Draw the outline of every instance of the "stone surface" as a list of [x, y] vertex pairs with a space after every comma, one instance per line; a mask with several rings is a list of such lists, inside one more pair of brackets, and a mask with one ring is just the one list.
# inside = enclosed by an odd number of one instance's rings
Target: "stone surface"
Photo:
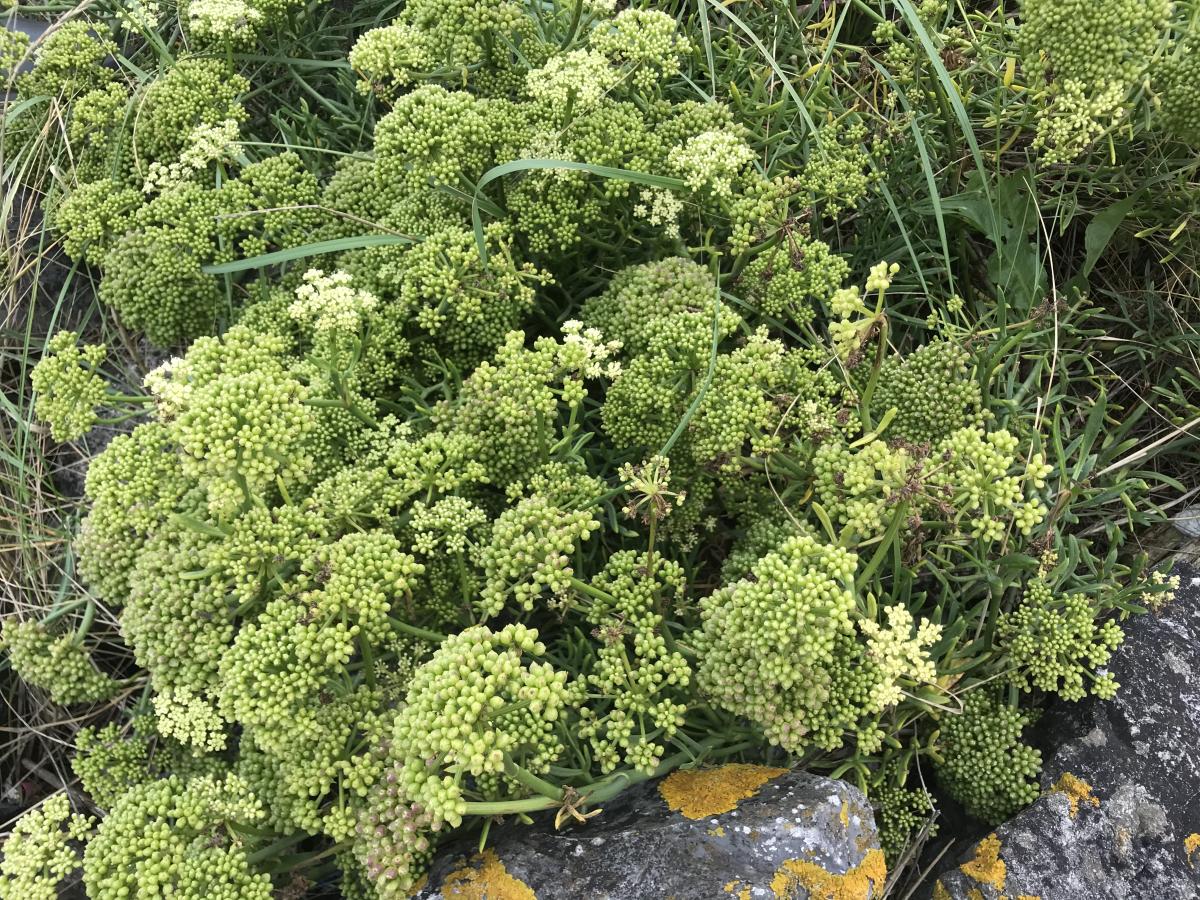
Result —
[[693, 772], [678, 772], [660, 782], [632, 787], [585, 824], [567, 826], [556, 832], [551, 821], [525, 826], [515, 823], [492, 829], [485, 854], [477, 854], [474, 847], [444, 853], [435, 861], [425, 889], [416, 896], [425, 900], [460, 898], [503, 900], [709, 900], [716, 898], [816, 898], [836, 900], [867, 900], [880, 895], [887, 875], [870, 805], [852, 785], [805, 773], [734, 765]]
[[1039, 742], [1047, 748], [1042, 798], [978, 843], [938, 880], [931, 893], [935, 900], [991, 900], [1036, 897], [1042, 900], [1194, 900], [1200, 896], [1200, 569], [1181, 563], [1174, 568], [1182, 581], [1175, 600], [1159, 614], [1150, 614], [1125, 622], [1126, 639], [1116, 652], [1110, 667], [1121, 687], [1114, 701], [1089, 700], [1052, 707], [1037, 725]]

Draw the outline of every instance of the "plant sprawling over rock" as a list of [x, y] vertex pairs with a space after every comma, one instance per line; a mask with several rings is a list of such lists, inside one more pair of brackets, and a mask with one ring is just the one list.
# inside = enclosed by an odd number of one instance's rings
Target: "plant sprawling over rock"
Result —
[[[967, 26], [942, 2], [861, 4], [840, 40], [831, 21], [679, 11], [601, 2], [372, 4], [331, 46], [319, 10], [280, 0], [189, 0], [173, 17], [150, 1], [52, 31], [16, 83], [4, 146], [20, 156], [60, 141], [69, 163], [46, 198], [47, 224], [74, 265], [92, 267], [104, 313], [171, 353], [129, 387], [115, 342], [58, 330], [30, 374], [37, 415], [58, 442], [131, 421], [90, 463], [72, 553], [81, 595], [39, 617], [5, 619], [0, 642], [14, 671], [58, 704], [108, 704], [75, 738], [74, 767], [98, 817], [76, 813], [57, 795], [17, 825], [0, 866], [0, 897], [48, 897], [78, 867], [90, 897], [294, 898], [332, 878], [346, 898], [408, 897], [438, 846], [456, 834], [546, 810], [581, 821], [628, 785], [683, 767], [738, 757], [794, 762], [856, 781], [879, 806], [885, 847], [894, 859], [935, 810], [928, 780], [983, 820], [997, 821], [1036, 797], [1040, 754], [1023, 741], [1041, 695], [1110, 697], [1118, 686], [1104, 668], [1123, 637], [1118, 619], [1166, 598], [1172, 586], [1124, 546], [1126, 529], [1153, 522], [1158, 493], [1179, 483], [1149, 463], [1189, 444], [1187, 373], [1163, 375], [1161, 419], [1176, 429], [1139, 452], [1137, 394], [1113, 374], [1135, 351], [1106, 340], [1112, 312], [1084, 289], [1125, 217], [1150, 234], [1152, 215], [1133, 204], [1092, 217], [1067, 281], [1042, 263], [1036, 186], [1012, 174], [962, 173], [970, 151], [920, 137], [921, 121], [967, 103], [1014, 151], [1057, 173], [1105, 143], [1152, 170], [1192, 134], [1189, 4], [1022, 2], [1020, 24], [975, 12]], [[827, 60], [790, 81], [753, 31], [771, 26]], [[939, 201], [926, 209], [896, 188], [916, 172]]]

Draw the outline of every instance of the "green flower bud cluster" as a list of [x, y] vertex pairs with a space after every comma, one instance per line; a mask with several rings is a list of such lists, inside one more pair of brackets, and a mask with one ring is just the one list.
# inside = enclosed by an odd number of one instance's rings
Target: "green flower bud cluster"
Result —
[[659, 85], [676, 75], [680, 68], [680, 59], [692, 50], [689, 40], [678, 33], [676, 20], [667, 13], [652, 9], [644, 10], [629, 8], [623, 10], [602, 27], [597, 28], [590, 38], [590, 45], [614, 64], [626, 70], [628, 78], [635, 89], [643, 93], [651, 93]]
[[128, 231], [115, 242], [102, 261], [103, 275], [99, 293], [100, 299], [114, 310], [126, 325], [144, 332], [151, 342], [160, 346], [169, 346], [210, 331], [225, 298], [216, 280], [202, 272], [202, 266], [212, 259], [215, 233], [201, 232], [205, 237], [197, 243], [195, 227], [211, 222], [220, 209], [215, 203], [215, 197], [202, 200], [194, 191], [185, 203], [186, 222], [194, 228], [152, 226]]
[[1091, 681], [1091, 692], [1104, 699], [1111, 699], [1119, 686], [1111, 674], [1094, 674], [1094, 670], [1107, 664], [1113, 651], [1124, 638], [1123, 629], [1112, 619], [1097, 622], [1097, 612], [1088, 596], [1080, 591], [1057, 595], [1050, 578], [1057, 559], [1048, 553], [1042, 561], [1037, 574], [1026, 584], [1019, 606], [1000, 618], [998, 640], [1015, 664], [1012, 680], [1025, 691], [1035, 689], [1058, 694], [1067, 701], [1081, 700], [1086, 694], [1085, 677]]
[[[567, 672], [555, 670], [549, 663], [523, 662], [523, 657], [538, 658], [546, 653], [536, 631], [515, 623], [494, 632], [483, 626], [474, 626], [446, 639], [430, 660], [413, 675], [404, 709], [398, 715], [392, 735], [395, 749], [402, 748], [406, 764], [405, 788], [444, 821], [456, 827], [464, 811], [458, 785], [463, 776], [499, 778], [510, 773], [505, 757], [531, 774], [543, 774], [563, 751], [555, 723], [568, 710]], [[529, 790], [515, 780], [500, 779], [512, 791], [523, 795]]]
[[1074, 79], [1086, 84], [1099, 85], [1115, 78], [1129, 84], [1140, 78], [1151, 55], [1164, 35], [1171, 12], [1171, 3], [1165, 0], [1021, 0], [1019, 39], [1025, 51], [1028, 65], [1036, 71], [1038, 66], [1051, 71], [1055, 79]]
[[101, 728], [87, 727], [80, 730], [75, 737], [76, 753], [72, 760], [72, 769], [80, 779], [86, 792], [101, 809], [109, 809], [131, 788], [160, 777], [162, 770], [154, 758], [152, 717], [142, 716], [134, 719], [130, 734], [125, 734], [116, 722], [111, 722]]
[[[612, 772], [623, 760], [633, 768], [648, 773], [658, 767], [667, 746], [684, 720], [691, 669], [682, 654], [670, 648], [663, 633], [665, 626], [664, 611], [671, 609], [684, 593], [685, 577], [682, 567], [675, 562], [632, 551], [622, 551], [611, 555], [600, 573], [582, 593], [586, 618], [598, 643], [593, 664], [586, 677], [590, 703], [582, 709], [578, 735], [590, 742], [602, 773]], [[658, 735], [653, 739], [647, 738], [647, 731]]]
[[110, 605], [123, 606], [130, 593], [130, 575], [150, 535], [165, 521], [188, 488], [166, 427], [159, 422], [148, 422], [136, 427], [131, 434], [117, 436], [89, 467], [85, 483], [85, 492], [90, 508], [77, 537], [81, 573], [93, 590]]
[[[70, 107], [67, 122], [67, 137], [74, 156], [75, 177], [78, 181], [77, 190], [94, 181], [102, 181], [114, 177], [114, 173], [128, 171], [131, 167], [131, 151], [128, 129], [136, 113], [128, 87], [123, 82], [114, 81], [83, 94]], [[123, 179], [120, 184], [141, 191], [142, 184], [125, 184]]]
[[1036, 146], [1046, 147], [1046, 163], [1067, 162], [1083, 153], [1094, 139], [1124, 114], [1129, 94], [1143, 76], [1157, 46], [1165, 37], [1172, 9], [1171, 0], [1022, 0], [1018, 41], [1024, 53], [1026, 69], [1036, 77], [1043, 78], [1051, 86], [1052, 101], [1040, 110]]
[[882, 534], [894, 514], [892, 510], [907, 494], [916, 499], [919, 476], [922, 471], [921, 463], [904, 450], [894, 450], [883, 441], [875, 440], [852, 451], [844, 443], [830, 442], [819, 447], [813, 459], [815, 489], [820, 502], [840, 524], [847, 525], [860, 535]]
[[857, 690], [849, 671], [841, 672], [859, 661], [845, 654], [847, 636], [853, 645], [852, 618], [855, 602], [852, 587], [858, 557], [842, 548], [824, 545], [809, 535], [801, 534], [790, 537], [754, 565], [749, 576], [700, 601], [703, 629], [695, 640], [700, 659], [697, 671], [698, 685], [716, 704], [759, 725], [769, 740], [796, 754], [810, 746], [837, 747], [843, 743], [845, 729], [855, 727], [864, 709], [854, 709]]
[[105, 61], [118, 50], [117, 46], [106, 33], [99, 33], [96, 25], [77, 19], [64, 23], [50, 32], [34, 51], [32, 70], [17, 77], [18, 94], [21, 98], [46, 97], [57, 97], [68, 100], [103, 86], [111, 80], [111, 72], [104, 67]]
[[605, 337], [619, 341], [626, 354], [640, 356], [649, 353], [664, 354], [670, 351], [707, 361], [712, 338], [714, 312], [719, 316], [718, 329], [721, 338], [731, 335], [739, 324], [739, 315], [722, 303], [718, 312], [713, 307], [719, 302], [716, 285], [710, 272], [701, 265], [682, 257], [671, 257], [657, 261], [623, 268], [614, 276], [605, 292], [584, 303], [582, 317], [587, 325], [598, 328]]
[[794, 429], [810, 437], [846, 430], [849, 420], [839, 415], [845, 388], [828, 368], [821, 350], [790, 350], [760, 327], [734, 349], [718, 353], [710, 381], [708, 374], [715, 324], [718, 341], [736, 329], [741, 317], [717, 298], [710, 276], [694, 262], [672, 259], [626, 269], [615, 277], [608, 291], [584, 304], [584, 316], [606, 334], [618, 336], [629, 358], [607, 392], [601, 414], [605, 431], [619, 448], [646, 451], [663, 446], [686, 411], [691, 410], [690, 423], [672, 455], [677, 463], [737, 472], [746, 456], [766, 456], [779, 448]]
[[698, 406], [690, 427], [689, 449], [695, 460], [705, 464], [719, 463], [724, 470], [735, 471], [740, 468], [739, 457], [746, 453], [760, 457], [767, 455], [781, 446], [782, 440], [779, 435], [785, 414], [774, 398], [786, 385], [782, 376], [788, 371], [783, 364], [787, 351], [781, 341], [770, 337], [763, 327], [754, 333], [743, 346], [718, 357], [711, 386]]
[[729, 584], [743, 580], [748, 576], [758, 560], [774, 551], [789, 538], [801, 534], [811, 534], [807, 525], [779, 511], [772, 510], [767, 514], [759, 515], [740, 533], [722, 564], [721, 573], [723, 583]]
[[414, 535], [414, 550], [426, 555], [431, 555], [438, 551], [463, 555], [474, 542], [478, 529], [488, 522], [486, 513], [466, 498], [450, 496], [437, 501], [430, 506], [418, 500], [412, 507], [411, 525]]
[[124, 687], [124, 682], [111, 678], [98, 670], [81, 638], [71, 633], [56, 635], [39, 622], [8, 618], [0, 621], [0, 649], [7, 651], [10, 664], [23, 680], [46, 691], [53, 702], [63, 705], [93, 703], [109, 699]]
[[487, 166], [490, 143], [484, 111], [485, 102], [464, 91], [450, 91], [438, 85], [424, 85], [401, 97], [393, 110], [380, 120], [375, 133], [375, 150], [379, 163], [379, 177], [401, 180], [415, 189], [421, 189], [428, 180], [445, 185], [459, 185], [460, 179], [471, 184], [480, 177]]
[[493, 523], [490, 543], [480, 551], [480, 561], [486, 578], [477, 603], [479, 614], [485, 619], [496, 617], [508, 606], [529, 612], [546, 592], [558, 597], [568, 594], [575, 572], [572, 566], [573, 553], [601, 526], [593, 509], [566, 509], [539, 495], [532, 495], [521, 500], [513, 507], [501, 513]]
[[30, 44], [29, 36], [23, 32], [13, 29], [5, 29], [0, 35], [0, 74], [5, 77], [6, 81], [11, 78], [26, 55]]
[[70, 258], [100, 264], [113, 246], [117, 238], [129, 229], [131, 215], [143, 202], [142, 194], [136, 188], [124, 186], [109, 177], [82, 183], [53, 211], [52, 227], [63, 236], [63, 250]]
[[984, 688], [968, 693], [962, 712], [945, 716], [942, 722], [939, 749], [943, 760], [936, 770], [939, 780], [945, 788], [972, 816], [990, 824], [1001, 823], [1022, 807], [1034, 801], [1038, 795], [1037, 779], [1042, 763], [1040, 752], [1021, 742], [1022, 731], [1031, 723], [1031, 718], [1003, 701], [995, 690]]
[[383, 532], [348, 533], [334, 543], [320, 547], [305, 567], [320, 586], [320, 597], [313, 602], [321, 614], [357, 623], [363, 638], [373, 644], [385, 642], [391, 631], [386, 619], [393, 606], [414, 611], [414, 587], [424, 568], [412, 555], [403, 551], [397, 537]]
[[74, 440], [84, 435], [98, 421], [97, 408], [104, 404], [108, 394], [108, 385], [97, 370], [106, 358], [107, 350], [104, 344], [79, 346], [77, 332], [60, 331], [47, 342], [46, 353], [33, 368], [30, 381], [36, 395], [35, 412], [38, 418], [50, 425], [52, 437], [58, 441]]
[[1159, 114], [1163, 127], [1174, 137], [1193, 146], [1200, 141], [1200, 103], [1197, 99], [1200, 94], [1200, 35], [1187, 34], [1177, 41], [1168, 57], [1157, 64], [1153, 71], [1152, 81], [1161, 103]]
[[323, 607], [321, 597], [281, 597], [270, 601], [258, 618], [241, 626], [229, 650], [221, 657], [219, 709], [226, 718], [253, 730], [257, 744], [266, 750], [284, 754], [301, 719], [311, 719], [319, 712], [316, 701], [356, 653], [360, 626], [336, 619], [332, 610]]
[[265, 814], [245, 783], [232, 774], [221, 778], [203, 776], [186, 781], [174, 776], [140, 785], [127, 793], [114, 805], [87, 846], [84, 857], [84, 874], [90, 896], [100, 900], [117, 900], [133, 896], [169, 895], [184, 900], [270, 900], [273, 895], [270, 875], [255, 869], [240, 825], [253, 827]]
[[[481, 4], [466, 0], [417, 0], [407, 4], [396, 19], [386, 27], [368, 31], [357, 40], [349, 55], [351, 66], [361, 75], [360, 90], [390, 97], [417, 78], [439, 76], [450, 82], [470, 80], [483, 90], [510, 84], [521, 68], [522, 57], [536, 67], [544, 57], [545, 53], [528, 17], [520, 5], [510, 0]], [[504, 44], [509, 41], [521, 47], [521, 53], [511, 55]]]
[[875, 420], [879, 421], [892, 407], [897, 411], [886, 431], [887, 438], [915, 444], [934, 444], [965, 425], [982, 425], [982, 394], [970, 366], [971, 355], [964, 348], [946, 341], [938, 341], [923, 346], [906, 356], [889, 358], [881, 368], [872, 404]]
[[787, 241], [756, 256], [742, 273], [741, 282], [744, 298], [753, 303], [762, 314], [776, 318], [783, 318], [801, 325], [810, 324], [815, 316], [814, 300], [824, 304], [849, 276], [849, 266], [843, 258], [834, 254], [826, 243], [818, 241]]
[[457, 826], [466, 812], [467, 791], [477, 791], [494, 800], [503, 795], [527, 796], [529, 789], [516, 777], [518, 771], [534, 776], [544, 773], [563, 751], [556, 724], [568, 711], [567, 673], [555, 671], [548, 663], [524, 662], [524, 657], [538, 657], [546, 653], [536, 631], [514, 623], [496, 632], [479, 625], [447, 638], [431, 659], [414, 673], [406, 704], [397, 716], [390, 746], [393, 760], [368, 798], [359, 819], [354, 852], [381, 898], [402, 897], [411, 889], [432, 849], [430, 833]]
[[842, 120], [818, 131], [814, 149], [797, 177], [797, 185], [800, 195], [821, 208], [823, 214], [833, 217], [855, 208], [866, 195], [870, 186], [877, 176], [871, 174], [869, 152], [865, 147], [867, 128], [861, 121]]
[[530, 263], [519, 263], [502, 226], [490, 226], [486, 235], [490, 258], [486, 264], [481, 260], [473, 231], [458, 225], [429, 233], [415, 246], [397, 253], [390, 248], [364, 255], [361, 266], [370, 270], [365, 279], [386, 303], [397, 305], [419, 330], [411, 336], [415, 346], [427, 336], [441, 355], [468, 370], [491, 356], [534, 305], [535, 287], [551, 282], [550, 276]]
[[530, 349], [525, 347], [523, 332], [508, 332], [493, 361], [483, 361], [466, 380], [456, 401], [440, 404], [433, 416], [443, 431], [456, 440], [471, 444], [488, 481], [500, 488], [520, 479], [551, 460], [552, 451], [565, 448], [567, 435], [559, 433], [560, 406], [577, 411], [587, 396], [586, 379], [606, 376], [609, 370], [602, 365], [612, 348], [598, 339], [582, 341], [569, 333], [562, 342], [549, 337], [538, 338]]
[[[285, 152], [248, 164], [237, 145], [239, 125], [247, 116], [238, 99], [250, 84], [221, 61], [209, 58], [181, 58], [132, 96], [117, 72], [96, 64], [88, 89], [64, 109], [65, 129], [59, 124], [53, 131], [66, 133], [75, 185], [62, 199], [57, 193], [47, 195], [48, 224], [63, 237], [64, 249], [73, 259], [94, 263], [102, 269], [100, 296], [129, 327], [144, 332], [155, 345], [171, 345], [210, 331], [227, 300], [224, 282], [201, 271], [205, 265], [304, 243], [328, 216], [316, 208], [320, 195], [317, 180], [294, 153]], [[97, 44], [83, 23], [71, 22], [46, 41], [47, 48], [61, 37], [74, 56]], [[229, 170], [245, 162], [236, 178]], [[35, 140], [17, 135], [17, 143]]]
[[139, 111], [134, 125], [133, 140], [136, 151], [135, 167], [142, 176], [146, 174], [151, 162], [171, 163], [177, 161], [186, 149], [197, 126], [217, 126], [227, 120], [242, 121], [246, 114], [237, 99], [250, 88], [248, 81], [241, 76], [230, 72], [224, 61], [200, 57], [179, 60], [160, 78], [150, 83], [138, 101]]
[[235, 326], [222, 340], [204, 338], [197, 341], [170, 378], [186, 394], [186, 402], [168, 425], [181, 453], [183, 473], [205, 487], [211, 511], [227, 516], [252, 497], [270, 491], [278, 482], [303, 481], [312, 460], [304, 440], [318, 425], [313, 409], [303, 403], [310, 393], [281, 360], [282, 343]]
[[74, 258], [97, 263], [104, 272], [99, 295], [131, 327], [141, 330], [157, 345], [170, 345], [209, 331], [226, 300], [220, 280], [201, 271], [205, 264], [230, 260], [235, 253], [253, 255], [306, 242], [323, 217], [314, 209], [294, 209], [315, 205], [320, 197], [316, 180], [294, 153], [285, 153], [245, 166], [238, 177], [226, 181], [219, 189], [205, 187], [193, 180], [209, 162], [205, 156], [194, 166], [187, 160], [194, 147], [183, 149], [183, 159], [165, 167], [155, 160], [156, 172], [168, 172], [163, 191], [145, 203], [139, 190], [105, 174], [80, 186], [51, 211], [51, 224], [63, 237], [65, 251]]
[[199, 691], [216, 683], [218, 662], [234, 636], [234, 623], [226, 586], [220, 572], [206, 569], [207, 548], [217, 538], [187, 524], [192, 520], [203, 528], [203, 505], [194, 495], [189, 503], [181, 503], [183, 516], [173, 514], [169, 522], [156, 529], [145, 542], [128, 579], [130, 591], [121, 618], [122, 634], [134, 652], [138, 664], [148, 669], [155, 689], [164, 690], [180, 685]]
[[1034, 454], [1023, 464], [1017, 455], [1017, 439], [1005, 429], [988, 433], [979, 427], [964, 427], [953, 431], [931, 448], [873, 440], [854, 449], [833, 442], [822, 445], [813, 457], [816, 491], [823, 505], [841, 522], [863, 536], [883, 533], [895, 514], [894, 510], [903, 503], [905, 516], [916, 516], [917, 525], [924, 516], [987, 543], [1000, 541], [1011, 527], [1027, 537], [1044, 519], [1048, 511], [1041, 497], [1049, 469], [1040, 454]]
[[221, 529], [223, 535], [220, 541], [209, 541], [204, 544], [202, 569], [219, 572], [225, 583], [231, 599], [242, 605], [252, 604], [281, 572], [291, 572], [314, 558], [330, 540], [331, 524], [307, 505], [301, 506], [286, 504], [270, 508], [256, 503]]
[[[913, 833], [926, 826], [935, 811], [930, 793], [923, 789], [909, 789], [887, 786], [873, 789], [870, 795], [874, 805], [880, 836], [880, 844], [889, 863], [897, 861], [908, 847]], [[938, 827], [934, 825], [927, 831], [931, 835], [936, 833]]]
[[324, 222], [325, 216], [320, 210], [309, 208], [320, 204], [320, 189], [317, 178], [294, 152], [289, 151], [271, 156], [242, 167], [235, 178], [224, 182], [221, 189], [223, 205], [230, 211], [228, 221], [217, 225], [218, 229], [225, 228], [235, 236], [240, 254], [248, 257], [300, 245], [312, 240], [311, 235]]
[[66, 794], [59, 793], [45, 800], [39, 808], [21, 817], [14, 826], [11, 835], [4, 845], [4, 853], [0, 861], [0, 896], [6, 900], [56, 900], [60, 896], [59, 883], [80, 867], [80, 856], [76, 843], [87, 840], [95, 820], [72, 812]]

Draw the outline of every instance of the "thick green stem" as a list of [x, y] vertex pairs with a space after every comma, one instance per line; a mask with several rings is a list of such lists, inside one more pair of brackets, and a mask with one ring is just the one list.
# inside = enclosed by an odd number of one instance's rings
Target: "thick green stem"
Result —
[[[575, 789], [582, 798], [580, 805], [591, 806], [611, 799], [630, 787], [650, 779], [663, 776], [702, 755], [721, 756], [732, 754], [754, 746], [753, 742], [745, 742], [718, 749], [723, 738], [714, 736], [697, 743], [697, 751], [680, 752], [668, 758], [652, 771], [621, 771], [601, 780]], [[544, 796], [517, 800], [466, 802], [466, 815], [486, 816], [509, 815], [542, 811], [555, 808], [563, 804], [559, 790], [560, 799]]]
[[394, 629], [429, 642], [436, 644], [440, 644], [446, 639], [446, 635], [442, 634], [405, 623], [398, 620], [393, 617], [389, 617], [389, 623]]
[[504, 764], [506, 773], [531, 790], [555, 802], [561, 802], [564, 794], [563, 789], [539, 777], [520, 766], [512, 760], [510, 756], [505, 753]]
[[573, 577], [569, 581], [573, 588], [586, 595], [595, 599], [601, 600], [607, 603], [615, 603], [615, 599], [609, 594], [577, 578]]

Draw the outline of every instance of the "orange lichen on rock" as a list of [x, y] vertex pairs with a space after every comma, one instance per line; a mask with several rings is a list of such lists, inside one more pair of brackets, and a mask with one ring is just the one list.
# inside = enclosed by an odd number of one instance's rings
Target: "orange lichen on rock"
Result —
[[669, 808], [690, 819], [699, 819], [732, 811], [740, 801], [751, 797], [767, 782], [786, 773], [786, 769], [745, 764], [730, 764], [716, 768], [673, 772], [659, 784], [659, 792]]
[[1000, 857], [1001, 842], [994, 833], [985, 838], [977, 845], [975, 857], [959, 868], [967, 876], [978, 883], [990, 886], [999, 891], [1004, 890], [1007, 874], [1006, 865]]
[[811, 861], [800, 859], [787, 860], [777, 871], [770, 886], [777, 898], [795, 898], [798, 888], [804, 888], [810, 900], [862, 900], [882, 893], [887, 877], [887, 869], [883, 851], [872, 848], [858, 865], [843, 874], [833, 874]]
[[1100, 801], [1093, 793], [1089, 783], [1069, 773], [1064, 773], [1050, 788], [1049, 793], [1060, 793], [1066, 795], [1069, 806], [1069, 814], [1072, 819], [1076, 818], [1081, 803], [1099, 807]]
[[1190, 866], [1195, 867], [1195, 863], [1192, 857], [1200, 847], [1200, 833], [1193, 833], [1184, 838], [1184, 849]]
[[940, 879], [935, 884], [932, 895], [932, 900], [952, 900], [952, 896]]
[[521, 880], [511, 875], [493, 851], [489, 849], [473, 858], [470, 863], [447, 876], [440, 891], [447, 898], [462, 898], [466, 900], [538, 900], [533, 890]]

